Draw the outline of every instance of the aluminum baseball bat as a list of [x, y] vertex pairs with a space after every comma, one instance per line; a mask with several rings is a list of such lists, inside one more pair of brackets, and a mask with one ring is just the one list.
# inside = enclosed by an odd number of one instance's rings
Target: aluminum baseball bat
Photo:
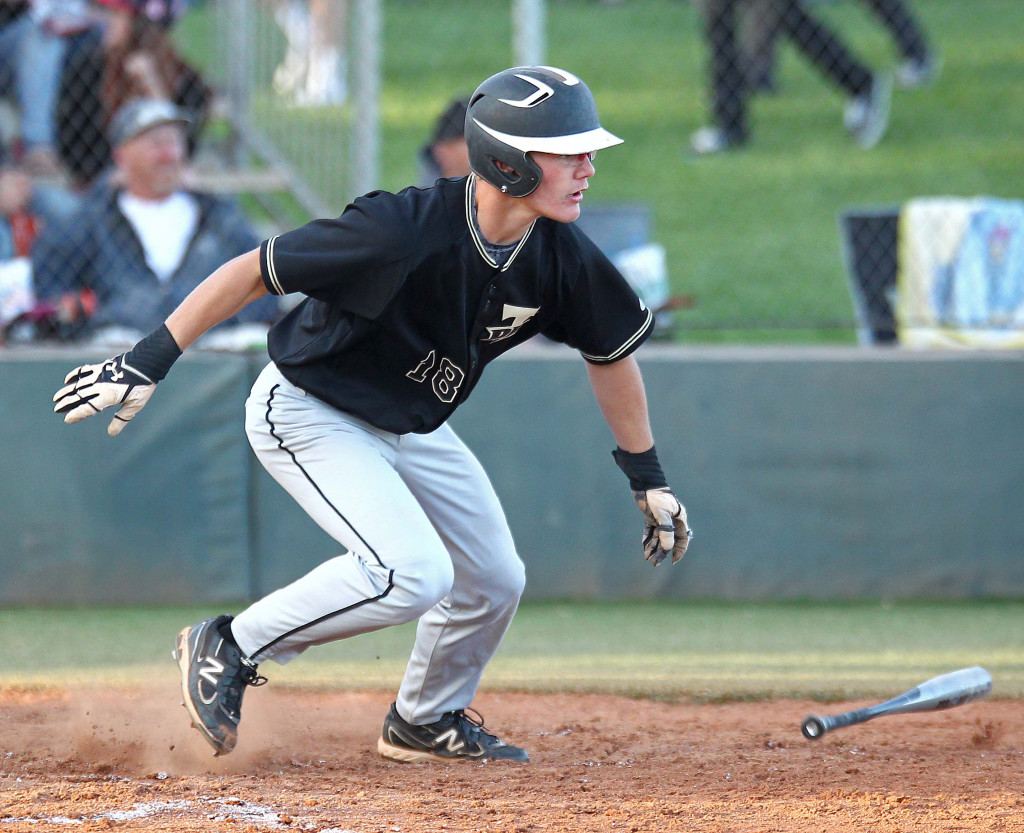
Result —
[[902, 713], [948, 709], [985, 697], [992, 691], [992, 676], [983, 668], [976, 666], [940, 675], [930, 679], [894, 698], [872, 706], [829, 716], [810, 715], [804, 720], [801, 727], [803, 735], [809, 739], [816, 740], [830, 730], [863, 722], [879, 716]]

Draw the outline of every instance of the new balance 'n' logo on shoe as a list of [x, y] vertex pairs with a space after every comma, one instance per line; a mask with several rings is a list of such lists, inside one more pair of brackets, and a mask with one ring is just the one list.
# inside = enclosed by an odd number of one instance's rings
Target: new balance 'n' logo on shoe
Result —
[[213, 747], [216, 755], [228, 754], [236, 745], [242, 697], [246, 686], [257, 686], [266, 682], [266, 678], [257, 674], [257, 666], [243, 656], [237, 646], [222, 634], [221, 628], [231, 622], [231, 616], [220, 616], [185, 628], [178, 635], [174, 655], [181, 673], [181, 687], [185, 706], [191, 716], [193, 725]]
[[530, 757], [524, 749], [507, 744], [484, 729], [482, 718], [473, 719], [462, 710], [445, 713], [439, 721], [425, 725], [413, 725], [402, 719], [393, 703], [384, 722], [382, 735], [378, 742], [378, 750], [384, 757], [403, 762], [414, 762], [436, 760], [508, 760], [528, 763]]

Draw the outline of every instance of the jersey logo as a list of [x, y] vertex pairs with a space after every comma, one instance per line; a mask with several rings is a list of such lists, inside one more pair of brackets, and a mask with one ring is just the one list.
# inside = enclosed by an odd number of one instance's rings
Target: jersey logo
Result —
[[[491, 327], [486, 327], [488, 335], [481, 341], [488, 342], [496, 342], [509, 338], [519, 331], [539, 310], [539, 308], [528, 308], [505, 304], [502, 311], [501, 326]], [[503, 323], [511, 319], [511, 323], [507, 324]]]

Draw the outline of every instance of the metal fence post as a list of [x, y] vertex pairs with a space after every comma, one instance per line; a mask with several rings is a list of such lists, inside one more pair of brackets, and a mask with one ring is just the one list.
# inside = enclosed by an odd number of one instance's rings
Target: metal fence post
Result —
[[252, 78], [251, 44], [252, 40], [249, 5], [247, 0], [228, 0], [225, 17], [226, 31], [222, 32], [227, 42], [227, 54], [231, 56], [225, 65], [226, 76], [225, 93], [232, 134], [229, 150], [232, 165], [242, 167], [248, 163], [248, 154], [243, 141], [239, 141], [238, 126], [246, 121], [250, 105]]
[[378, 187], [380, 179], [380, 107], [382, 26], [380, 0], [353, 0], [353, 60], [351, 66], [351, 91], [354, 108], [354, 117], [351, 129], [349, 163], [350, 167], [349, 196], [353, 198]]
[[522, 66], [544, 65], [546, 49], [546, 11], [545, 0], [514, 0], [513, 9], [513, 53], [516, 64]]

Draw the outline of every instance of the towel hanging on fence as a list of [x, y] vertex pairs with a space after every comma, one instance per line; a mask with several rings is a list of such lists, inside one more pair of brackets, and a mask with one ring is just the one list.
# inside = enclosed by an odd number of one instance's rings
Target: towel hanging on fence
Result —
[[1024, 202], [984, 197], [965, 199], [943, 197], [913, 199], [906, 203], [900, 215], [896, 316], [900, 342], [910, 347], [969, 347], [1024, 348]]

